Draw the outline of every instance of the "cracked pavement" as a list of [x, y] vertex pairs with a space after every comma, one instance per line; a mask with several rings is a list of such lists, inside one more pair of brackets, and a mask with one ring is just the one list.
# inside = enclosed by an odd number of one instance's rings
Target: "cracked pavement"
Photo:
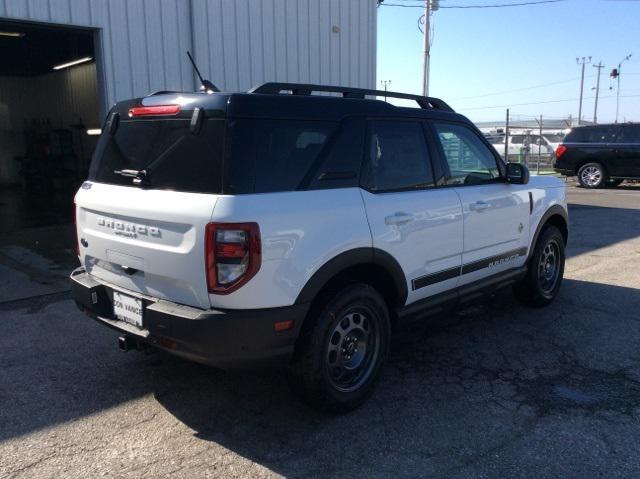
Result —
[[530, 310], [517, 304], [507, 289], [455, 313], [403, 322], [393, 336], [391, 356], [374, 396], [361, 409], [344, 416], [329, 416], [308, 409], [292, 396], [280, 371], [223, 372], [161, 354], [120, 353], [116, 345], [117, 334], [80, 315], [64, 291], [0, 303], [0, 477], [302, 477], [639, 477], [640, 469], [640, 184], [612, 190], [587, 191], [570, 186], [571, 231], [565, 280], [558, 300], [546, 309]]

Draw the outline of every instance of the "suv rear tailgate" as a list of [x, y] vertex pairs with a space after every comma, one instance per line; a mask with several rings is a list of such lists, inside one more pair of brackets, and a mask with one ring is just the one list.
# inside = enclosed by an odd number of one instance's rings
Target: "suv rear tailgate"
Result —
[[81, 263], [91, 275], [114, 285], [133, 291], [183, 304], [204, 308], [210, 308], [205, 270], [205, 226], [210, 220], [218, 195], [161, 190], [150, 190], [114, 185], [86, 182], [76, 195], [76, 216]]

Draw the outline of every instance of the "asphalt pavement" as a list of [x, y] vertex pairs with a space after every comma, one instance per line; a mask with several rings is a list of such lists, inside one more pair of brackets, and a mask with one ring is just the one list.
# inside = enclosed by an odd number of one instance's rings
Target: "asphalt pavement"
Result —
[[[546, 309], [528, 309], [517, 304], [507, 289], [461, 311], [403, 323], [393, 336], [391, 357], [373, 397], [360, 409], [343, 417], [317, 413], [297, 401], [289, 391], [281, 371], [223, 372], [161, 354], [123, 353], [116, 348], [116, 333], [91, 321], [77, 311], [64, 288], [26, 290], [48, 264], [37, 264], [28, 271], [2, 276], [7, 290], [16, 294], [0, 304], [0, 476], [49, 478], [125, 477], [441, 477], [445, 478], [524, 477], [640, 477], [640, 185], [593, 191], [569, 187], [571, 226], [565, 279], [558, 300]], [[19, 288], [7, 286], [14, 278], [25, 283]]]

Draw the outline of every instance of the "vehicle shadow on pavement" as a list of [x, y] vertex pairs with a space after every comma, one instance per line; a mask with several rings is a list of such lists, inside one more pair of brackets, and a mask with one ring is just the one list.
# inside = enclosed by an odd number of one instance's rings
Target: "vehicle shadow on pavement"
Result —
[[[489, 452], [501, 450], [514, 455], [514, 461], [527, 461], [517, 456], [529, 447], [527, 435], [551, 416], [559, 423], [539, 431], [544, 441], [536, 446], [552, 455], [566, 447], [566, 434], [570, 435], [577, 419], [588, 421], [600, 414], [618, 418], [632, 415], [640, 403], [640, 372], [637, 345], [640, 329], [635, 313], [640, 307], [640, 290], [566, 279], [560, 299], [547, 310], [521, 308], [505, 290], [472, 307], [450, 314], [403, 323], [394, 334], [390, 360], [373, 397], [358, 410], [340, 417], [315, 412], [300, 403], [289, 393], [282, 373], [221, 373], [170, 360], [155, 375], [160, 386], [154, 396], [168, 411], [195, 431], [197, 438], [216, 443], [288, 478], [349, 473], [359, 476], [447, 475], [468, 466], [475, 472], [493, 464]], [[575, 462], [576, 471], [587, 470], [589, 457], [565, 457], [564, 461]], [[572, 422], [559, 437], [555, 431], [565, 414], [573, 417]], [[597, 302], [595, 298], [609, 298], [606, 305]], [[531, 461], [545, 460], [543, 452]]]
[[[289, 391], [282, 371], [224, 372], [161, 354], [119, 353], [115, 334], [79, 314], [69, 300], [47, 305], [32, 304], [26, 309], [3, 311], [3, 335], [0, 339], [0, 442], [66, 422], [88, 421], [87, 428], [101, 411], [122, 408], [123, 414], [111, 415], [117, 422], [109, 426], [112, 441], [136, 429], [141, 419], [126, 406], [135, 403], [136, 411], [164, 409], [193, 431], [196, 438], [219, 446], [289, 478], [348, 473], [360, 477], [451, 475], [455, 473], [493, 471], [494, 455], [499, 450], [502, 462], [512, 460], [521, 467], [535, 467], [538, 461], [566, 464], [576, 476], [592, 474], [593, 458], [587, 448], [565, 452], [573, 437], [587, 437], [597, 431], [599, 418], [623, 425], [633, 424], [640, 413], [640, 354], [637, 347], [640, 337], [640, 293], [638, 289], [566, 279], [557, 302], [545, 309], [521, 308], [506, 289], [473, 306], [452, 313], [401, 323], [393, 335], [391, 356], [374, 395], [359, 409], [347, 415], [334, 416], [317, 412], [300, 403]], [[627, 427], [622, 437], [609, 439], [617, 454], [610, 460], [636, 464], [640, 429]], [[189, 431], [178, 427], [172, 448], [188, 441]], [[144, 427], [171, 428], [166, 418]], [[221, 460], [219, 447], [212, 453], [211, 462]]]

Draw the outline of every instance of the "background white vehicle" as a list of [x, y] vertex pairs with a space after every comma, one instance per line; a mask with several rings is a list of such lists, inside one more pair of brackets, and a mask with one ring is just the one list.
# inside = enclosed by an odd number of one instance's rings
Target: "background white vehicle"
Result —
[[[345, 411], [359, 405], [370, 393], [388, 352], [391, 325], [398, 317], [441, 309], [511, 284], [520, 300], [541, 307], [556, 298], [562, 279], [568, 227], [564, 183], [554, 177], [530, 177], [526, 166], [504, 163], [474, 125], [439, 99], [386, 92], [390, 96], [416, 100], [421, 109], [404, 108], [364, 97], [382, 95], [375, 91], [313, 85], [265, 84], [247, 93], [163, 93], [117, 104], [107, 118], [88, 178], [75, 197], [81, 267], [72, 273], [73, 295], [83, 311], [121, 332], [122, 349], [152, 345], [191, 359], [219, 366], [285, 360], [294, 389], [306, 400], [326, 408]], [[311, 95], [315, 91], [340, 93], [342, 97]]]
[[[508, 154], [510, 157], [523, 155], [527, 147], [530, 158], [536, 156], [540, 153], [544, 157], [550, 156], [554, 151], [553, 145], [545, 134], [541, 138], [538, 134], [514, 133], [509, 135]], [[499, 138], [493, 138], [491, 142], [500, 155], [504, 156], [505, 148], [505, 136], [503, 135]]]

